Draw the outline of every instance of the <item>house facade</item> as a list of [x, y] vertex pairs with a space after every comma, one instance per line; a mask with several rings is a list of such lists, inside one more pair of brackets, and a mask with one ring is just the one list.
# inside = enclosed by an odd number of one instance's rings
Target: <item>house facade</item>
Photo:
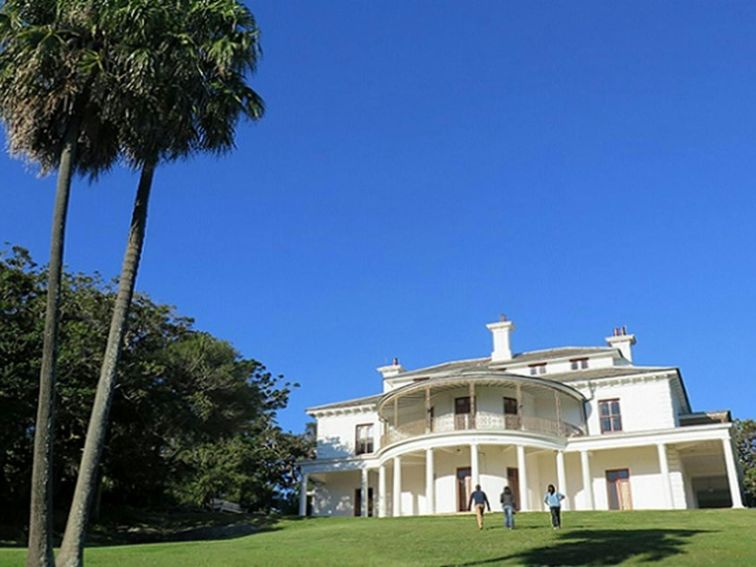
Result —
[[693, 412], [678, 367], [633, 365], [632, 349], [637, 339], [623, 328], [615, 329], [604, 347], [566, 347], [520, 353], [511, 352], [512, 322], [505, 320], [487, 325], [492, 334], [493, 352], [487, 357], [450, 362], [415, 370], [405, 370], [398, 362], [378, 369], [384, 379], [382, 394], [308, 408], [317, 425], [316, 459], [301, 463], [303, 481], [300, 502], [300, 515], [396, 516], [466, 512], [470, 492], [477, 483], [487, 492], [493, 509], [500, 509], [497, 495], [509, 485], [521, 511], [544, 510], [543, 493], [550, 483], [567, 496], [563, 506], [569, 510], [679, 509], [706, 507], [742, 507], [740, 473], [735, 457], [729, 412]]

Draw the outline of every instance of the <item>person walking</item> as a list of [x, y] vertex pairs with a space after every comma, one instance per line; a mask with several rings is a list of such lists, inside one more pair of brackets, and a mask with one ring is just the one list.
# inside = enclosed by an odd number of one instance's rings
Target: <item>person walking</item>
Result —
[[483, 518], [485, 509], [486, 507], [490, 513], [491, 508], [485, 492], [481, 491], [481, 487], [478, 483], [475, 487], [475, 491], [471, 495], [469, 501], [468, 508], [471, 509], [474, 502], [478, 529], [483, 530]]
[[561, 528], [561, 502], [565, 497], [562, 493], [557, 492], [553, 484], [549, 484], [544, 499], [544, 503], [549, 507], [551, 514], [551, 521], [553, 529], [557, 529]]
[[514, 521], [515, 503], [514, 496], [509, 486], [506, 486], [500, 496], [500, 502], [501, 502], [504, 515], [504, 524], [507, 529], [514, 529]]

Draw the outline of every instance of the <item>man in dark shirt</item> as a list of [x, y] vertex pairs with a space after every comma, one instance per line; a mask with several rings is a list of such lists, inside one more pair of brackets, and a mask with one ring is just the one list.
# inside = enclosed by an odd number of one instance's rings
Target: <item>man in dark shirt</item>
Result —
[[486, 507], [490, 513], [491, 510], [489, 502], [485, 493], [481, 490], [481, 486], [479, 484], [475, 486], [475, 491], [471, 494], [468, 506], [470, 510], [474, 502], [478, 528], [482, 530], [483, 528], [483, 516]]

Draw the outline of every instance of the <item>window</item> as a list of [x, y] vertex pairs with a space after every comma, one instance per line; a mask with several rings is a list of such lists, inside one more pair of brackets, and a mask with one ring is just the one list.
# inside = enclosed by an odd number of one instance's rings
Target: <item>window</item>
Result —
[[569, 362], [571, 362], [571, 369], [573, 370], [588, 369], [588, 358], [580, 358], [578, 359], [573, 359]]
[[540, 364], [535, 364], [529, 365], [530, 371], [530, 375], [532, 376], [541, 375], [546, 373], [546, 364], [544, 363], [538, 363]]
[[602, 433], [622, 431], [622, 424], [619, 400], [617, 399], [613, 399], [609, 400], [599, 400], [599, 414], [601, 431]]
[[355, 446], [357, 455], [373, 452], [373, 424], [361, 424], [356, 426], [356, 441]]
[[505, 397], [503, 398], [504, 408], [504, 415], [518, 415], [518, 406], [516, 398]]

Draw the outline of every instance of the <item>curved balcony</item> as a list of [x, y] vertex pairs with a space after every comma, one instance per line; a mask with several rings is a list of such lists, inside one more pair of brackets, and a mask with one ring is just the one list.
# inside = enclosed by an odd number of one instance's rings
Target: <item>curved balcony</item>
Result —
[[584, 435], [586, 431], [582, 393], [564, 384], [543, 379], [509, 374], [499, 371], [476, 371], [423, 381], [418, 381], [386, 393], [378, 403], [378, 412], [383, 424], [382, 449], [395, 443], [418, 437], [468, 430], [490, 433], [519, 431], [540, 434], [557, 438], [564, 438]]
[[585, 434], [585, 428], [565, 421], [533, 416], [521, 416], [505, 415], [486, 412], [480, 412], [474, 416], [470, 415], [446, 415], [432, 419], [430, 427], [426, 429], [427, 423], [425, 419], [417, 420], [403, 424], [396, 428], [389, 426], [387, 432], [381, 437], [381, 448], [394, 443], [435, 433], [441, 433], [465, 430], [473, 430], [483, 432], [521, 431], [537, 433], [558, 437], [570, 437], [581, 436]]

